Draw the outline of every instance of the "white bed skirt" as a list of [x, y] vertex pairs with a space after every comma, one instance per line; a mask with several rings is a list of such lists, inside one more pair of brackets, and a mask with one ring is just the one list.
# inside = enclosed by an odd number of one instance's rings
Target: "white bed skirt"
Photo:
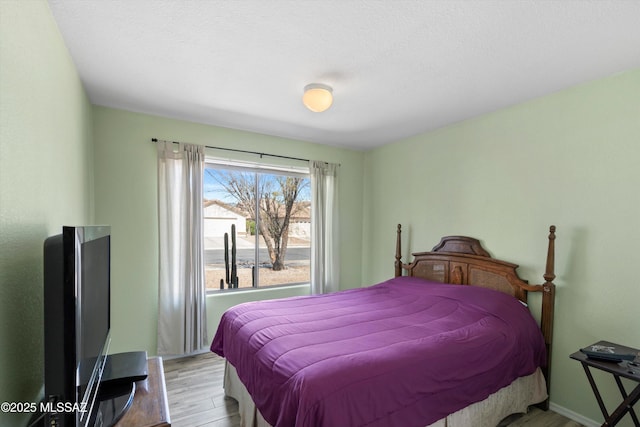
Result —
[[[507, 416], [517, 413], [526, 413], [528, 406], [544, 401], [547, 397], [546, 384], [542, 371], [538, 369], [533, 374], [517, 379], [508, 386], [503, 388], [482, 401], [475, 403], [452, 414], [426, 427], [494, 427]], [[238, 401], [241, 420], [240, 427], [271, 427], [257, 410], [245, 387], [239, 379], [235, 368], [226, 361], [225, 366], [224, 387], [226, 395]]]

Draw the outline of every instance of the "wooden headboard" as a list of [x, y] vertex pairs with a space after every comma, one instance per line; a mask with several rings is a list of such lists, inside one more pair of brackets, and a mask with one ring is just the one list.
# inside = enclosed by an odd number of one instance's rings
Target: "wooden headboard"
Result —
[[[398, 223], [395, 262], [395, 277], [402, 276], [405, 269], [407, 275], [443, 283], [477, 286], [493, 289], [513, 296], [526, 304], [528, 292], [542, 292], [542, 300], [540, 325], [547, 349], [547, 364], [543, 370], [549, 390], [551, 353], [553, 333], [554, 301], [555, 297], [554, 272], [555, 231], [556, 227], [552, 225], [549, 230], [547, 258], [543, 284], [532, 285], [519, 277], [516, 271], [518, 265], [492, 258], [477, 239], [463, 236], [446, 236], [429, 252], [413, 253], [413, 262], [406, 264], [401, 262], [401, 225]], [[548, 405], [548, 398], [545, 404], [545, 410]]]

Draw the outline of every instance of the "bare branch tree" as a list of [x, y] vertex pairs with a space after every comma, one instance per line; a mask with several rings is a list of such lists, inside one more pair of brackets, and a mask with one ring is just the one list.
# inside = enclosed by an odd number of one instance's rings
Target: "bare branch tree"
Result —
[[[300, 204], [296, 202], [302, 190], [310, 184], [308, 179], [298, 177], [274, 175], [260, 176], [256, 187], [255, 173], [251, 173], [217, 169], [215, 174], [207, 168], [208, 173], [236, 200], [238, 207], [249, 214], [254, 221], [257, 217], [255, 207], [259, 207], [258, 231], [263, 236], [272, 265], [272, 269], [278, 271], [285, 268], [285, 260], [289, 236], [290, 219], [301, 209]], [[260, 197], [259, 204], [256, 203], [256, 196]]]

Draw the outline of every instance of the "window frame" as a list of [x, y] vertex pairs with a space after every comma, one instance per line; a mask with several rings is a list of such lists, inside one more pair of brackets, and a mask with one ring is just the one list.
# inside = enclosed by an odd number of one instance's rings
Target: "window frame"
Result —
[[[253, 173], [257, 180], [258, 174], [266, 174], [304, 178], [310, 181], [311, 177], [310, 169], [307, 164], [303, 167], [283, 162], [283, 164], [276, 164], [253, 160], [241, 160], [217, 157], [209, 155], [205, 155], [205, 170], [212, 165], [216, 168], [221, 169]], [[218, 295], [229, 292], [239, 292], [310, 285], [311, 271], [305, 282], [284, 283], [269, 285], [260, 285], [260, 268], [255, 268], [255, 283], [259, 284], [255, 286], [236, 288], [226, 288], [221, 289], [213, 288], [205, 288], [207, 295]], [[260, 248], [258, 243], [260, 236], [259, 232], [256, 232], [256, 241], [253, 262], [254, 266], [257, 266], [260, 259], [259, 252]], [[203, 181], [203, 200], [205, 199], [206, 189]], [[255, 197], [256, 205], [261, 202], [259, 197]], [[256, 229], [259, 225], [258, 222], [260, 218], [256, 218]], [[293, 162], [300, 163], [299, 160], [291, 159]], [[310, 250], [313, 242], [309, 239]], [[311, 258], [309, 255], [309, 269], [311, 262]], [[202, 232], [204, 237], [205, 230], [203, 228]], [[311, 196], [308, 203], [312, 203]], [[256, 212], [260, 211], [256, 206]], [[257, 181], [255, 184], [257, 189]]]

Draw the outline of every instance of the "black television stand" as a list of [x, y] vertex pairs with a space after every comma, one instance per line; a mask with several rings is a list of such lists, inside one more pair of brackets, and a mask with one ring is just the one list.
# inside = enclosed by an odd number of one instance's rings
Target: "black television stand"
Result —
[[136, 383], [132, 382], [128, 384], [122, 383], [118, 384], [114, 384], [106, 389], [101, 389], [98, 403], [99, 407], [94, 420], [91, 421], [92, 424], [98, 426], [113, 426], [122, 418], [132, 405], [136, 389]]
[[147, 354], [145, 350], [108, 355], [106, 361], [98, 394], [99, 406], [94, 424], [98, 425], [111, 426], [118, 422], [131, 406], [134, 399], [136, 388], [136, 382], [147, 379], [148, 373]]
[[147, 351], [135, 351], [108, 355], [101, 380], [101, 389], [107, 389], [123, 385], [146, 379], [148, 374], [147, 359]]
[[163, 367], [162, 358], [158, 357], [153, 357], [147, 360], [148, 368], [148, 375], [147, 379], [137, 382], [133, 401], [131, 406], [121, 419], [117, 422], [116, 427], [170, 427], [171, 425]]

